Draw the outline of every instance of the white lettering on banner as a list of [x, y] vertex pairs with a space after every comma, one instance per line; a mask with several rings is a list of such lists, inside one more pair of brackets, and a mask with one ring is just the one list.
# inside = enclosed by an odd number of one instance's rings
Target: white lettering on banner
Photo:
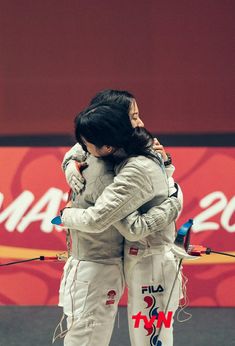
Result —
[[[17, 228], [18, 231], [22, 233], [31, 223], [37, 221], [42, 220], [41, 226], [41, 230], [46, 233], [50, 233], [53, 229], [53, 225], [50, 220], [57, 215], [60, 204], [64, 194], [62, 191], [56, 188], [50, 188], [41, 198], [21, 221]], [[45, 211], [40, 212], [43, 208], [47, 207]]]
[[[235, 209], [235, 195], [228, 203], [228, 201], [224, 193], [220, 191], [216, 191], [209, 194], [200, 200], [199, 204], [201, 208], [206, 209], [194, 218], [194, 224], [192, 228], [193, 232], [197, 233], [197, 232], [213, 230], [218, 230], [222, 226], [226, 231], [231, 232], [235, 232], [235, 224], [230, 225], [230, 220]], [[210, 218], [220, 213], [222, 212], [220, 221], [221, 225], [218, 222], [206, 221]], [[217, 203], [211, 204], [217, 200]]]
[[232, 225], [229, 224], [229, 222], [231, 219], [232, 215], [235, 211], [235, 196], [234, 196], [227, 205], [227, 206], [222, 214], [221, 219], [221, 223], [224, 229], [225, 229], [229, 232], [235, 232], [235, 223]]
[[[29, 225], [33, 222], [41, 220], [41, 230], [46, 233], [52, 232], [54, 226], [50, 222], [52, 218], [58, 215], [60, 205], [62, 201], [67, 202], [68, 194], [59, 189], [55, 188], [50, 188], [29, 211], [25, 216], [23, 216], [30, 207], [35, 199], [34, 194], [30, 191], [23, 191], [4, 211], [0, 213], [0, 224], [6, 220], [5, 227], [7, 231], [12, 232], [16, 230], [21, 233], [23, 233]], [[3, 194], [0, 192], [0, 208], [1, 208], [4, 198]], [[55, 228], [59, 231], [62, 229], [59, 226]], [[45, 210], [41, 212], [42, 208]]]
[[[17, 225], [19, 221], [30, 206], [34, 200], [35, 198], [32, 192], [26, 190], [19, 195], [0, 215], [0, 223], [4, 221], [8, 218], [7, 223], [6, 221], [5, 227], [9, 232], [13, 232]], [[1, 201], [2, 203], [4, 198], [2, 192], [1, 195]]]
[[0, 208], [1, 208], [4, 198], [4, 196], [1, 192], [0, 194]]
[[[5, 221], [5, 229], [9, 232], [17, 231], [23, 233], [32, 222], [41, 221], [40, 230], [45, 233], [48, 233], [52, 232], [54, 228], [58, 231], [62, 231], [61, 227], [52, 225], [51, 223], [51, 219], [58, 215], [61, 203], [67, 201], [68, 194], [57, 188], [50, 188], [45, 193], [35, 204], [32, 208], [31, 206], [35, 199], [34, 195], [31, 191], [25, 190], [0, 213], [0, 224]], [[229, 233], [235, 232], [235, 224], [229, 224], [235, 211], [235, 196], [232, 197], [230, 201], [228, 201], [224, 193], [220, 191], [215, 191], [200, 199], [199, 206], [204, 210], [196, 216], [194, 218], [194, 224], [192, 228], [194, 233], [213, 230], [218, 230], [222, 227]], [[211, 218], [219, 214], [221, 212], [220, 222], [210, 221]], [[0, 192], [0, 208], [2, 208], [4, 199], [4, 195]]]

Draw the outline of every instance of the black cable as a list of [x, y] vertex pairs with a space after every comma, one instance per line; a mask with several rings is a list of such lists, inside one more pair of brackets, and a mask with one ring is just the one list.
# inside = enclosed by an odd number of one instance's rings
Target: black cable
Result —
[[0, 264], [0, 266], [7, 266], [11, 265], [16, 264], [27, 262], [38, 260], [44, 260], [44, 256], [39, 256], [41, 257], [34, 258], [23, 260], [11, 262], [7, 262], [7, 263]]
[[206, 249], [210, 251], [206, 252], [206, 254], [214, 253], [227, 256], [234, 257], [235, 259], [235, 255], [230, 254], [228, 253], [215, 251], [210, 249]]

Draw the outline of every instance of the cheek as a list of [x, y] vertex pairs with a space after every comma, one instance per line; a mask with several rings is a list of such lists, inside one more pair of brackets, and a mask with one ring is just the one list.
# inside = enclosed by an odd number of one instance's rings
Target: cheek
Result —
[[106, 156], [107, 154], [105, 150], [104, 149], [101, 149], [97, 150], [97, 156], [102, 157]]
[[91, 155], [97, 157], [101, 157], [102, 156], [100, 150], [97, 148], [95, 147], [91, 149], [90, 152]]
[[96, 154], [95, 153], [95, 149], [93, 147], [89, 146], [87, 146], [87, 151], [92, 155]]

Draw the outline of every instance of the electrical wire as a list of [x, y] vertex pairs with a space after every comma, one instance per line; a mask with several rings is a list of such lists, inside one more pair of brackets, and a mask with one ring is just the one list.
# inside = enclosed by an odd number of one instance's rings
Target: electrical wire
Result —
[[[223, 255], [233, 257], [235, 258], [235, 255], [223, 252], [221, 252], [215, 251], [210, 249], [210, 253], [212, 253]], [[205, 253], [208, 254], [209, 254], [209, 253]]]
[[60, 258], [57, 256], [51, 257], [39, 256], [39, 257], [28, 259], [18, 261], [14, 261], [0, 264], [0, 266], [7, 266], [17, 264], [33, 261], [40, 260], [40, 261], [51, 260], [57, 260]]

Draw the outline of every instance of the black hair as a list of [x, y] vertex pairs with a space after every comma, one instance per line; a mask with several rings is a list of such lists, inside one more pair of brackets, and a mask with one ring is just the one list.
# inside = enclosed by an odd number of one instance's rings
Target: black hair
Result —
[[98, 93], [91, 99], [90, 104], [91, 105], [103, 103], [110, 104], [117, 104], [121, 106], [129, 113], [130, 109], [132, 103], [135, 98], [134, 95], [129, 92], [124, 90], [107, 89], [102, 91]]
[[150, 155], [150, 149], [153, 137], [146, 129], [138, 127], [134, 128], [132, 127], [128, 112], [125, 108], [117, 104], [110, 105], [110, 104], [95, 104], [90, 106], [78, 115], [75, 119], [75, 133], [77, 141], [84, 147], [83, 138], [89, 142], [100, 148], [104, 145], [111, 146], [118, 149], [124, 149], [127, 155]]

